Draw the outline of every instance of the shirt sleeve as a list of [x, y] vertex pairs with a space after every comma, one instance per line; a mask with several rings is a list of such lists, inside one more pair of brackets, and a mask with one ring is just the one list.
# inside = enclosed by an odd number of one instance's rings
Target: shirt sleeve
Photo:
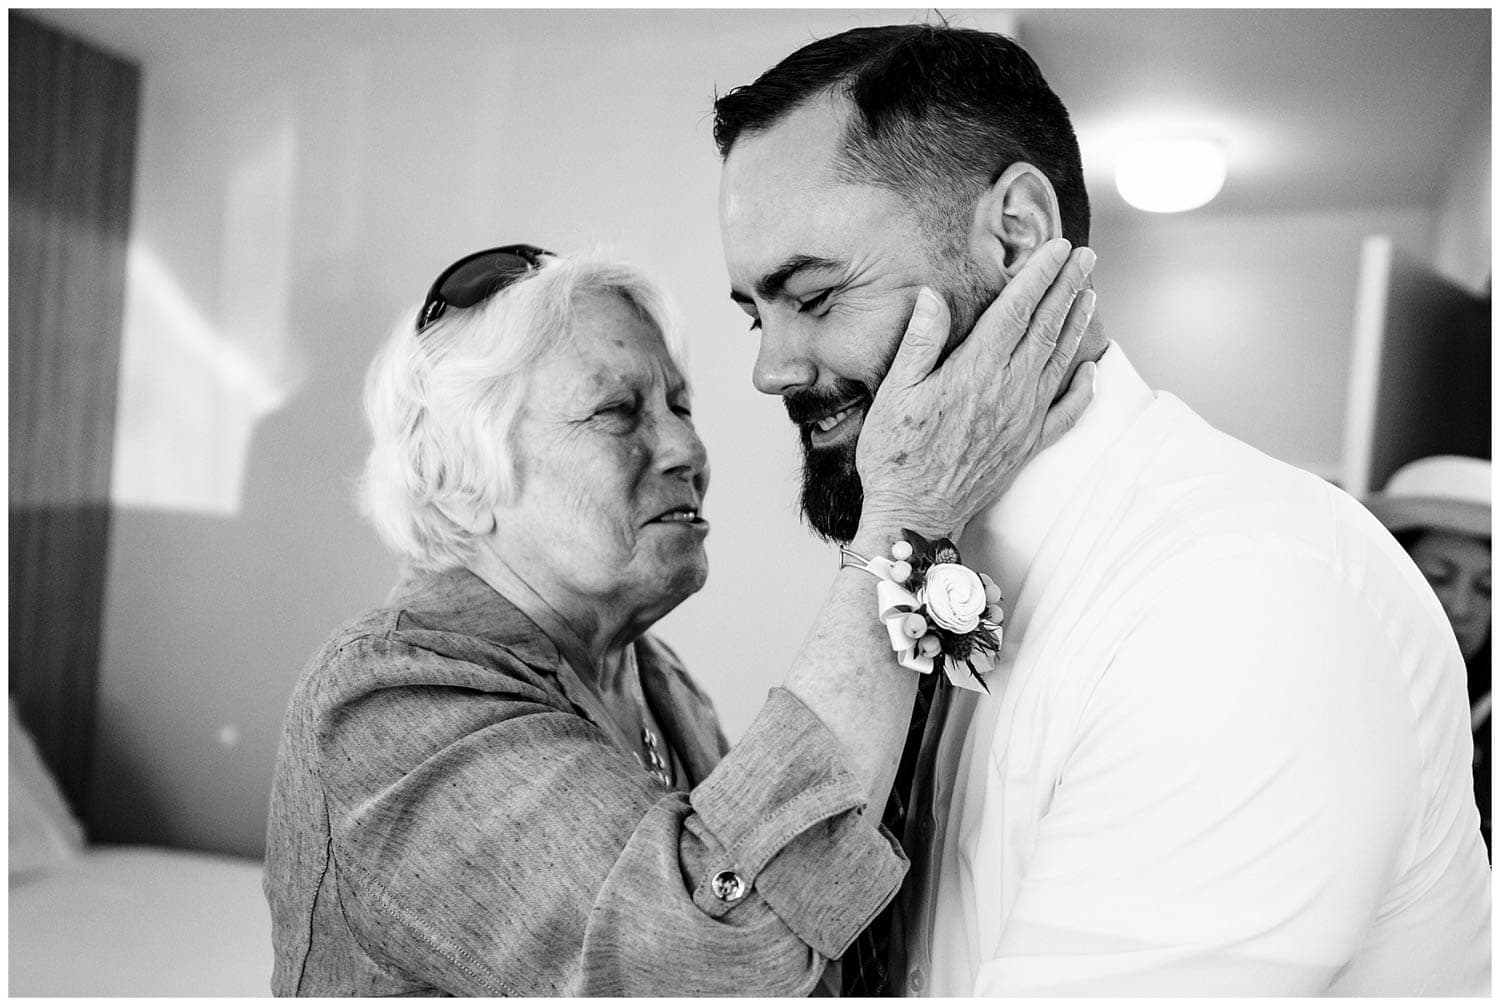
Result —
[[896, 892], [907, 865], [898, 845], [864, 813], [864, 793], [823, 723], [790, 693], [777, 688], [743, 739], [692, 793], [668, 792], [592, 724], [543, 688], [491, 672], [481, 688], [454, 671], [452, 659], [386, 639], [367, 639], [340, 658], [402, 665], [401, 682], [343, 700], [324, 717], [318, 768], [328, 804], [331, 849], [344, 916], [366, 954], [386, 967], [450, 993], [496, 995], [802, 995]]
[[974, 992], [980, 995], [1320, 995], [1360, 944], [1403, 857], [1421, 784], [1411, 701], [1387, 627], [1371, 614], [1344, 575], [1311, 556], [1262, 554], [1225, 560], [1181, 579], [1155, 602], [1114, 654], [1085, 704], [1009, 919], [978, 972]]

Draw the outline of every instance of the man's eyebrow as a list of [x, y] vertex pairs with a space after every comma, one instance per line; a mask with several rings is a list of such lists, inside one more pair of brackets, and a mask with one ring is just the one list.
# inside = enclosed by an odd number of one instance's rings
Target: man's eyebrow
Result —
[[[838, 268], [843, 264], [837, 260], [822, 257], [800, 254], [791, 256], [780, 265], [757, 281], [755, 285], [756, 293], [764, 300], [772, 300], [781, 295], [788, 281], [799, 272], [816, 269]], [[752, 298], [742, 291], [731, 289], [730, 298], [737, 303], [746, 304], [752, 303]]]

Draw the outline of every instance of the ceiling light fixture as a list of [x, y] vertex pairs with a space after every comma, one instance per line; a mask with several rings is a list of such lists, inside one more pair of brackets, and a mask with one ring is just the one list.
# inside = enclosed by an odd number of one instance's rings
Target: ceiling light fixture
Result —
[[1145, 211], [1163, 213], [1184, 211], [1203, 206], [1214, 198], [1223, 186], [1227, 172], [1227, 160], [1223, 148], [1212, 140], [1169, 138], [1138, 141], [1126, 147], [1117, 158], [1115, 171], [1117, 188], [1127, 203]]

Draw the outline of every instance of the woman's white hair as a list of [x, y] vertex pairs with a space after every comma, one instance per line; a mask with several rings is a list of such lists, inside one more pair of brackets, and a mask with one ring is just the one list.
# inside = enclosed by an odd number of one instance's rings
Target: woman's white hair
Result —
[[541, 266], [475, 308], [450, 310], [419, 334], [414, 330], [418, 304], [404, 312], [373, 360], [366, 378], [364, 406], [374, 442], [359, 485], [360, 507], [385, 542], [417, 568], [442, 569], [468, 565], [482, 532], [451, 515], [487, 515], [519, 491], [513, 431], [535, 367], [573, 338], [575, 306], [581, 295], [597, 293], [622, 295], [660, 332], [670, 356], [684, 374], [682, 342], [665, 295], [638, 269], [595, 252], [573, 257], [544, 257]]

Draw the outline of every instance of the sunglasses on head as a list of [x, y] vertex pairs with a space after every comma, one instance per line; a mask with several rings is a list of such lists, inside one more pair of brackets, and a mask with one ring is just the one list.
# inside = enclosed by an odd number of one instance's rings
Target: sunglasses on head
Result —
[[527, 244], [513, 244], [470, 254], [447, 267], [432, 284], [417, 318], [416, 329], [418, 334], [435, 321], [450, 307], [462, 309], [481, 303], [528, 273], [540, 267], [542, 256], [555, 256], [546, 250]]

